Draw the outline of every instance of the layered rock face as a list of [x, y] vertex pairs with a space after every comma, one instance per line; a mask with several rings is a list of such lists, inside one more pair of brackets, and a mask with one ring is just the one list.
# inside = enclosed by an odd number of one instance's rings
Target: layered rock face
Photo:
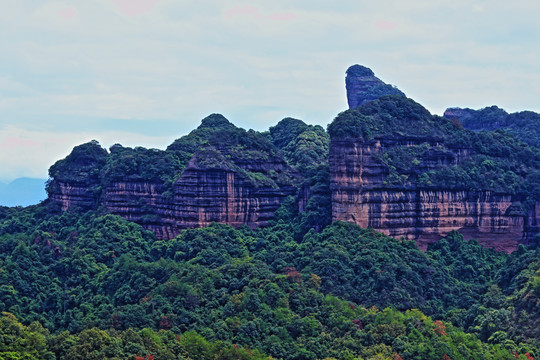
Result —
[[164, 194], [162, 184], [142, 182], [116, 182], [107, 187], [104, 196], [103, 206], [107, 212], [118, 215], [137, 223], [154, 232], [159, 239], [170, 239], [179, 234], [183, 229], [203, 227], [213, 222], [228, 224], [236, 227], [244, 225], [251, 227], [266, 226], [273, 217], [273, 213], [281, 204], [285, 197], [294, 193], [296, 189], [288, 185], [278, 188], [258, 188], [246, 179], [238, 172], [230, 169], [214, 168], [201, 168], [190, 163], [174, 185], [172, 194]]
[[[167, 158], [176, 159], [176, 149], [168, 151], [124, 148], [119, 145], [112, 146], [110, 155], [96, 143], [82, 145], [85, 153], [100, 154], [99, 161], [85, 163], [77, 160], [82, 152], [76, 148], [72, 154], [51, 168], [51, 181], [48, 187], [50, 201], [58, 204], [62, 211], [76, 208], [93, 209], [121, 216], [154, 232], [159, 239], [172, 239], [184, 229], [202, 227], [214, 222], [238, 226], [246, 225], [251, 227], [266, 226], [285, 198], [296, 193], [295, 181], [299, 179], [299, 175], [273, 149], [271, 144], [263, 142], [264, 150], [253, 148], [240, 149], [240, 145], [215, 147], [206, 143], [196, 151], [183, 169], [173, 161], [162, 161]], [[228, 134], [218, 134], [227, 141], [234, 141], [233, 135], [249, 137], [248, 142], [264, 141], [259, 135], [245, 134], [227, 121]], [[186, 141], [191, 146], [193, 142], [209, 132], [210, 126], [206, 126]], [[167, 172], [169, 180], [164, 180], [163, 172]], [[227, 120], [219, 118], [220, 123]], [[157, 167], [150, 171], [151, 166]]]
[[[200, 167], [190, 162], [174, 185], [172, 194], [165, 192], [163, 184], [130, 179], [109, 183], [100, 198], [99, 205], [102, 210], [120, 216], [137, 223], [154, 232], [159, 239], [172, 239], [184, 229], [206, 226], [213, 222], [228, 224], [236, 227], [246, 225], [251, 227], [266, 226], [285, 198], [295, 193], [296, 189], [289, 185], [273, 187], [257, 187], [236, 169]], [[84, 188], [62, 183], [58, 185], [59, 192], [50, 192], [50, 199], [59, 203], [64, 211], [90, 202], [95, 203], [96, 199], [86, 199]]]
[[174, 204], [174, 217], [180, 221], [176, 222], [186, 227], [199, 227], [206, 226], [213, 222], [225, 223], [234, 226], [247, 225], [251, 227], [264, 226], [268, 225], [268, 221], [272, 219], [274, 211], [280, 206], [285, 197], [294, 193], [296, 189], [292, 187], [273, 188], [269, 187], [257, 187], [244, 178], [240, 173], [226, 169], [208, 169], [193, 167], [189, 167], [175, 185]]
[[50, 200], [55, 203], [59, 204], [62, 211], [72, 208], [78, 208], [84, 210], [88, 210], [96, 207], [100, 190], [100, 179], [99, 172], [94, 170], [101, 168], [105, 163], [108, 152], [99, 146], [97, 142], [94, 141], [89, 143], [80, 145], [74, 148], [72, 152], [66, 159], [58, 161], [49, 170], [49, 174], [53, 180], [47, 185]]
[[474, 110], [454, 108], [446, 110], [444, 118], [433, 116], [422, 106], [405, 97], [381, 97], [388, 94], [376, 89], [393, 89], [374, 76], [370, 69], [355, 64], [347, 72], [346, 86], [350, 110], [340, 114], [329, 127], [330, 139], [329, 165], [333, 220], [352, 222], [364, 227], [369, 227], [394, 237], [415, 240], [422, 249], [454, 230], [459, 230], [466, 239], [477, 238], [480, 243], [498, 250], [510, 252], [520, 243], [526, 243], [539, 232], [540, 213], [535, 178], [540, 160], [538, 152], [502, 135], [476, 134], [463, 128], [460, 123], [469, 121], [493, 124], [506, 112], [494, 107], [482, 110], [482, 114], [487, 113], [491, 118], [476, 120], [480, 117]]
[[[66, 159], [59, 161], [50, 168], [49, 200], [62, 210], [91, 209], [118, 215], [142, 225], [162, 239], [172, 238], [184, 229], [206, 226], [212, 222], [254, 227], [267, 225], [287, 196], [295, 195], [299, 211], [309, 213], [306, 228], [321, 229], [330, 219], [350, 222], [377, 230], [394, 237], [414, 240], [423, 248], [454, 230], [459, 230], [467, 239], [476, 238], [485, 245], [503, 251], [511, 251], [536, 236], [540, 230], [540, 205], [538, 191], [540, 153], [507, 135], [479, 133], [463, 129], [460, 122], [471, 118], [473, 124], [493, 123], [482, 120], [470, 109], [449, 109], [443, 118], [435, 116], [394, 87], [381, 82], [370, 69], [355, 64], [347, 70], [346, 87], [350, 110], [340, 113], [325, 133], [321, 127], [307, 125], [297, 119], [284, 119], [266, 135], [237, 128], [221, 115], [215, 113], [204, 119], [198, 128], [173, 143], [165, 150], [130, 148], [114, 145], [109, 153], [95, 142], [77, 146]], [[521, 134], [533, 144], [538, 138], [529, 130]], [[483, 109], [499, 119], [500, 108]], [[279, 149], [287, 149], [286, 161]]]
[[[525, 242], [527, 237], [527, 221], [538, 221], [538, 207], [534, 216], [525, 216], [518, 211], [512, 212], [512, 208], [520, 199], [507, 194], [499, 194], [488, 191], [448, 190], [443, 189], [437, 190], [406, 188], [401, 189], [383, 184], [388, 171], [376, 158], [386, 150], [400, 143], [393, 139], [377, 139], [369, 142], [332, 139], [330, 149], [330, 159], [333, 220], [353, 222], [363, 227], [370, 227], [376, 230], [397, 238], [402, 236], [410, 240], [415, 240], [421, 248], [426, 248], [429, 243], [435, 242], [453, 230], [459, 230], [468, 239], [475, 238], [485, 245], [501, 251], [509, 252], [515, 249], [520, 242]], [[434, 160], [433, 164], [451, 164], [459, 161], [467, 156], [467, 149], [455, 149], [455, 157]], [[415, 142], [410, 140], [404, 143], [412, 147]]]
[[359, 65], [353, 65], [347, 70], [346, 83], [347, 97], [349, 108], [352, 109], [357, 107], [367, 102], [378, 98], [384, 95], [398, 95], [405, 96], [403, 92], [391, 85], [385, 83], [375, 76], [372, 70], [366, 67]]

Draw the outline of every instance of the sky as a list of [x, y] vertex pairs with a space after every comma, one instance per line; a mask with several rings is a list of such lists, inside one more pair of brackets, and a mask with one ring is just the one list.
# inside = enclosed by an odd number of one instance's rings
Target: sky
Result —
[[308, 123], [326, 126], [340, 112], [347, 109], [344, 80], [346, 68], [354, 64], [368, 65], [384, 82], [393, 84], [434, 113], [441, 115], [445, 108], [454, 106], [480, 108], [495, 104], [511, 112], [525, 110], [540, 111], [540, 27], [537, 20], [540, 2], [526, 0], [505, 1], [445, 0], [372, 1], [284, 0], [263, 1], [105, 0], [0, 0], [0, 182], [22, 177], [47, 178], [47, 167], [68, 154], [75, 145], [96, 139], [106, 148], [113, 144], [162, 148], [199, 125], [201, 119], [212, 113], [221, 113], [238, 126], [263, 131], [285, 117], [296, 117]]

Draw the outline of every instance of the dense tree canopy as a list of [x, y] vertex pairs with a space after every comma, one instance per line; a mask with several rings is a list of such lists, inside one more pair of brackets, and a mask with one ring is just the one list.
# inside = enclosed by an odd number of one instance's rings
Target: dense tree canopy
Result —
[[[376, 139], [413, 139], [418, 145], [411, 146], [406, 144], [390, 147], [382, 152], [378, 157], [379, 162], [387, 168], [388, 173], [383, 184], [388, 187], [409, 188], [487, 190], [503, 193], [518, 194], [531, 203], [540, 198], [540, 150], [523, 143], [504, 131], [486, 132], [476, 132], [465, 129], [450, 120], [432, 115], [418, 103], [401, 96], [385, 96], [367, 103], [358, 108], [341, 113], [328, 127], [329, 134], [334, 141], [359, 141], [368, 143]], [[456, 149], [466, 150], [469, 154], [463, 159], [456, 161]], [[440, 164], [436, 166], [428, 165], [435, 162]]]
[[502, 109], [496, 106], [491, 106], [479, 110], [463, 109], [458, 109], [465, 114], [459, 119], [461, 123], [465, 128], [477, 131], [490, 131], [501, 130], [507, 132], [523, 142], [540, 149], [540, 114], [529, 111], [525, 111], [509, 114]]
[[227, 359], [231, 358], [340, 359], [442, 359], [445, 355], [453, 359], [509, 359], [515, 351], [523, 359], [535, 355], [538, 348], [538, 250], [521, 248], [510, 256], [483, 248], [475, 241], [465, 242], [457, 232], [423, 252], [411, 241], [400, 241], [350, 224], [336, 223], [319, 232], [310, 229], [297, 241], [296, 223], [284, 205], [281, 217], [272, 227], [253, 230], [216, 224], [200, 229], [186, 230], [173, 240], [157, 240], [153, 234], [117, 216], [69, 212], [52, 216], [38, 207], [22, 209], [2, 209], [0, 227], [0, 306], [11, 314], [4, 314], [1, 330], [20, 340], [3, 337], [0, 353], [5, 358], [28, 355], [29, 359], [127, 358], [184, 359], [190, 358]]

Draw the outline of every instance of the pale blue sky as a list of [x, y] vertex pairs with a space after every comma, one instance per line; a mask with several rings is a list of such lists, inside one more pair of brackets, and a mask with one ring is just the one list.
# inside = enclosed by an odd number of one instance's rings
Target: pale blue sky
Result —
[[297, 117], [309, 123], [327, 125], [346, 105], [344, 73], [348, 66], [357, 63], [370, 67], [384, 81], [394, 84], [434, 113], [441, 114], [446, 107], [455, 106], [478, 108], [496, 104], [510, 111], [527, 110], [540, 111], [540, 28], [537, 24], [540, 3], [533, 1], [414, 1], [299, 1], [65, 0], [0, 0], [0, 180], [6, 181], [22, 176], [46, 178], [49, 165], [68, 154], [74, 145], [96, 138], [107, 147], [117, 142], [130, 146], [166, 147], [173, 140], [195, 128], [203, 117], [214, 112], [222, 113], [240, 127], [264, 130], [286, 116]]

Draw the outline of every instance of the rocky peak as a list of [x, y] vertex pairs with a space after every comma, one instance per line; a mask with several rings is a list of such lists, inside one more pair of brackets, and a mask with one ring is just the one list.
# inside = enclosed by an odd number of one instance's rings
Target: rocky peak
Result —
[[348, 76], [367, 77], [374, 77], [374, 73], [370, 68], [360, 65], [356, 64], [351, 66], [347, 69], [346, 73]]
[[235, 128], [237, 127], [233, 124], [222, 115], [217, 113], [213, 113], [205, 118], [201, 121], [201, 125], [197, 128], [200, 129], [206, 128], [213, 129], [218, 129]]
[[352, 109], [357, 107], [369, 101], [377, 99], [385, 95], [398, 95], [405, 96], [405, 94], [396, 87], [385, 83], [374, 75], [374, 72], [368, 68], [357, 64], [348, 68], [346, 72], [346, 83], [347, 97], [349, 108]]

